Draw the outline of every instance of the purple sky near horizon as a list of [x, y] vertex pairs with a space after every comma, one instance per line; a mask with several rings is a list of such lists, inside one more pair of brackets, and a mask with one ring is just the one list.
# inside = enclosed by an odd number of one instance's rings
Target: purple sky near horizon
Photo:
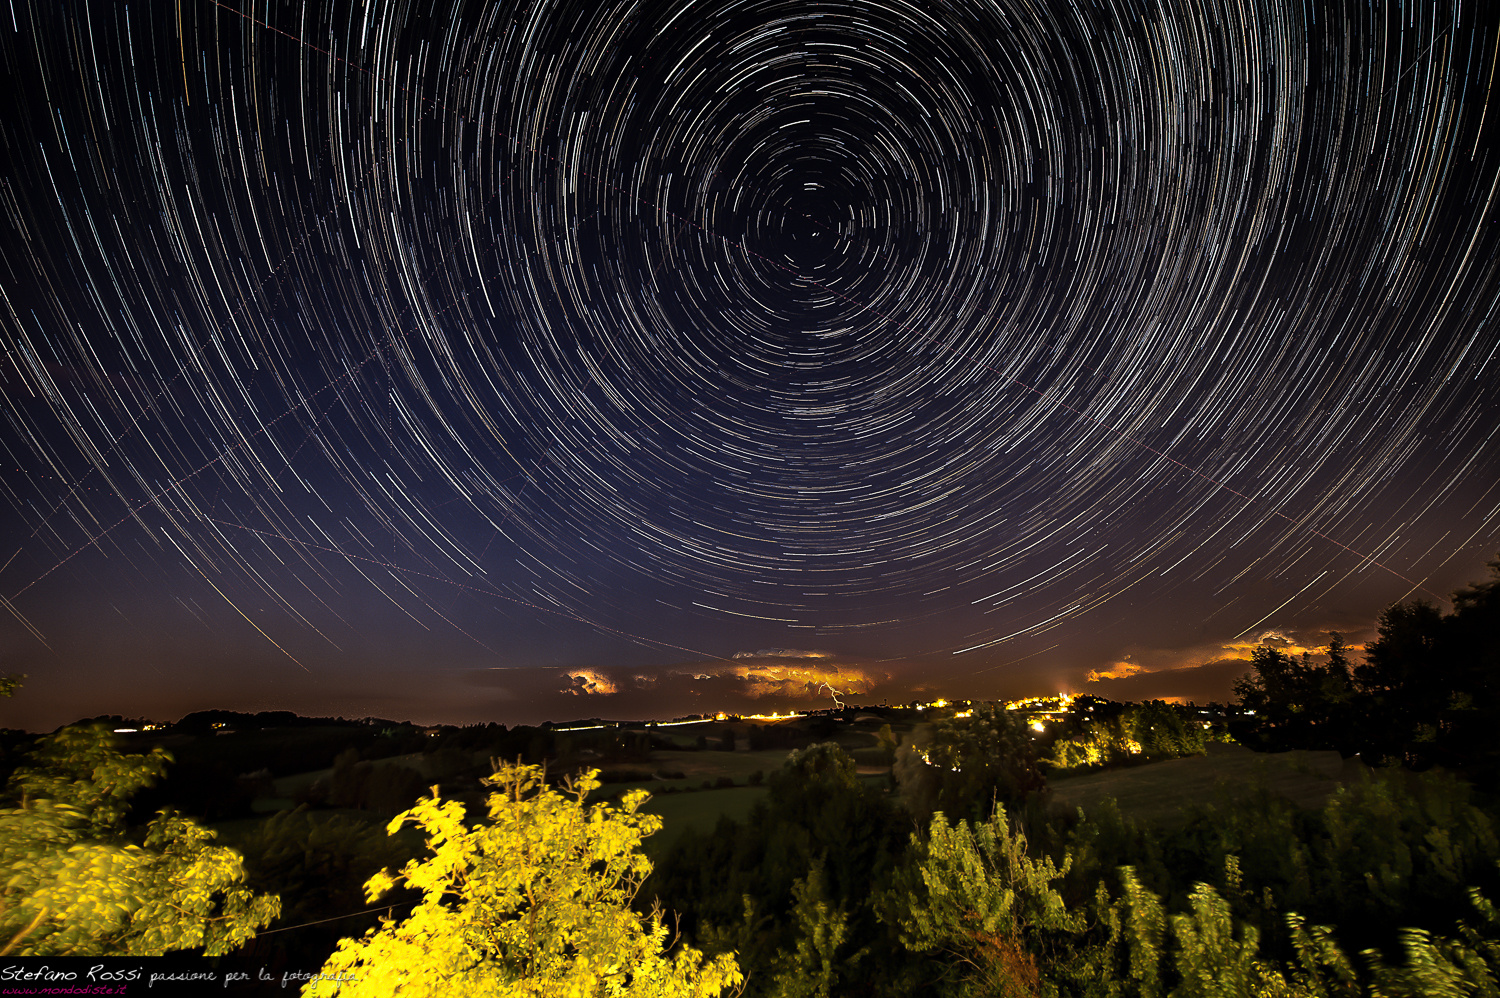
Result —
[[634, 717], [827, 703], [832, 685], [869, 699], [1077, 692], [1223, 699], [1248, 646], [1269, 633], [1309, 647], [1330, 627], [1366, 641], [1383, 606], [1481, 580], [1500, 548], [1500, 173], [1493, 108], [1500, 20], [1474, 5], [1191, 3], [1059, 5], [749, 2], [384, 5], [186, 0], [179, 5], [27, 4], [0, 26], [8, 109], [0, 124], [0, 672], [29, 675], [0, 725], [43, 728], [100, 712], [165, 718], [210, 707], [454, 721]]

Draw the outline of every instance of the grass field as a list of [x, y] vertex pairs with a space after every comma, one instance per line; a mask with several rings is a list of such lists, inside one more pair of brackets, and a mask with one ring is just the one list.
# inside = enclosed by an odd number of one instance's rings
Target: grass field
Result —
[[[291, 799], [317, 781], [330, 779], [333, 772], [332, 767], [293, 774], [272, 780], [277, 799]], [[433, 770], [434, 757], [419, 752], [380, 758], [372, 761], [375, 766], [390, 764], [407, 767], [421, 774], [425, 778], [436, 779], [441, 775]], [[483, 751], [468, 753], [475, 762], [483, 761], [485, 755]]]
[[787, 750], [769, 750], [757, 752], [659, 750], [652, 753], [649, 762], [622, 764], [608, 768], [661, 772], [681, 772], [682, 779], [654, 779], [642, 782], [605, 784], [596, 792], [595, 797], [613, 797], [626, 790], [640, 788], [657, 795], [667, 789], [686, 790], [700, 788], [705, 780], [710, 781], [727, 776], [740, 786], [746, 784], [751, 774], [757, 771], [766, 776], [780, 768], [787, 755]]
[[[212, 823], [208, 826], [216, 831], [219, 837], [216, 844], [233, 846], [256, 832], [270, 815], [265, 815], [258, 817], [237, 818]], [[389, 821], [390, 817], [368, 811], [344, 808], [322, 808], [306, 812], [316, 821], [325, 821], [345, 817], [368, 823], [382, 829]]]
[[1320, 807], [1340, 785], [1358, 779], [1365, 766], [1356, 759], [1344, 761], [1336, 752], [1257, 753], [1238, 745], [1212, 744], [1209, 755], [1170, 760], [1123, 769], [1116, 769], [1050, 781], [1053, 809], [1070, 812], [1080, 807], [1087, 813], [1108, 798], [1114, 798], [1124, 815], [1145, 823], [1171, 822], [1186, 805], [1211, 802], [1224, 792], [1235, 798], [1249, 795], [1258, 783], [1264, 783], [1271, 791], [1303, 807]]
[[[1320, 807], [1339, 786], [1359, 779], [1365, 768], [1357, 759], [1344, 761], [1335, 752], [1256, 753], [1235, 744], [1212, 744], [1208, 755], [1146, 764], [1050, 780], [1050, 808], [1058, 812], [1093, 811], [1112, 798], [1125, 816], [1144, 823], [1171, 824], [1185, 807], [1218, 799], [1247, 797], [1261, 785], [1303, 807]], [[663, 830], [647, 842], [648, 851], [658, 856], [689, 829], [711, 830], [723, 814], [743, 822], [768, 791], [764, 785], [749, 785], [749, 777], [757, 771], [767, 778], [784, 764], [788, 750], [734, 751], [664, 749], [652, 753], [649, 761], [610, 767], [656, 772], [681, 772], [682, 778], [606, 784], [590, 795], [593, 801], [615, 799], [627, 789], [644, 789], [652, 795], [644, 810], [664, 818]], [[331, 771], [321, 770], [276, 779], [277, 797], [255, 802], [258, 812], [290, 807], [290, 795]], [[890, 769], [867, 763], [858, 767], [862, 781], [883, 787]], [[849, 731], [843, 739], [864, 758], [871, 758], [870, 734]], [[259, 822], [256, 818], [220, 826], [231, 840]], [[424, 757], [414, 754], [380, 761], [423, 768]], [[731, 788], [702, 789], [703, 784], [727, 777], [736, 783]], [[372, 820], [376, 816], [350, 811]]]
[[647, 852], [653, 855], [659, 855], [689, 829], [711, 831], [723, 814], [740, 821], [747, 819], [756, 802], [764, 798], [768, 791], [763, 787], [736, 787], [657, 796], [647, 802], [643, 811], [663, 817], [663, 829], [647, 841]]

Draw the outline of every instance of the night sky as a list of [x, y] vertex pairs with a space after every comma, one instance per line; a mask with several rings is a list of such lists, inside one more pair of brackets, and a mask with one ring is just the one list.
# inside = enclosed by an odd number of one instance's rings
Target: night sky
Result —
[[1072, 692], [1223, 699], [1258, 639], [1311, 647], [1329, 627], [1364, 641], [1383, 606], [1482, 579], [1500, 547], [1500, 102], [1496, 79], [1500, 18], [1475, 3], [674, 2], [11, 2], [0, 14], [0, 500], [0, 671], [30, 675], [0, 724], [39, 729], [102, 712], [165, 718], [208, 707], [454, 722], [655, 716], [866, 700]]

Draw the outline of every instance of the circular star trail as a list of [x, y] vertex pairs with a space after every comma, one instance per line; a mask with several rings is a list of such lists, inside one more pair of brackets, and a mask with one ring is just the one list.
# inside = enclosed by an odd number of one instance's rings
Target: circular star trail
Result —
[[1474, 5], [929, 3], [841, 2], [314, 4], [182, 1], [179, 5], [24, 5], [5, 27], [3, 306], [4, 569], [10, 647], [57, 640], [55, 607], [155, 603], [151, 627], [198, 622], [304, 665], [378, 634], [444, 635], [496, 656], [578, 634], [720, 657], [757, 643], [899, 655], [965, 651], [981, 667], [1075, 630], [1141, 640], [1138, 623], [1219, 617], [1225, 636], [1303, 614], [1452, 588], [1495, 546], [1500, 488], [1495, 24]]

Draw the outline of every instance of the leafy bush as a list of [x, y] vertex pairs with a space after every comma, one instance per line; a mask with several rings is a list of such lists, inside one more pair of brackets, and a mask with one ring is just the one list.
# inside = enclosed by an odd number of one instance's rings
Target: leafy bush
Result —
[[102, 724], [68, 727], [40, 740], [28, 759], [9, 779], [0, 823], [0, 955], [159, 955], [169, 951], [200, 948], [214, 956], [236, 948], [277, 915], [279, 899], [247, 889], [240, 854], [211, 842], [216, 834], [169, 810], [158, 812], [140, 837], [129, 835], [124, 822], [133, 795], [159, 778], [172, 758], [162, 748], [143, 755], [125, 755], [115, 749], [113, 735]]
[[640, 789], [626, 792], [619, 807], [583, 802], [598, 785], [596, 772], [585, 773], [564, 794], [546, 785], [539, 767], [504, 765], [485, 782], [492, 787], [486, 821], [469, 828], [461, 804], [428, 796], [389, 824], [392, 833], [408, 821], [424, 830], [431, 856], [409, 862], [397, 876], [385, 871], [371, 878], [365, 889], [372, 902], [402, 882], [422, 893], [422, 900], [406, 919], [389, 918], [364, 939], [345, 939], [304, 994], [348, 998], [466, 994], [571, 995], [713, 996], [740, 982], [741, 975], [732, 955], [706, 960], [687, 947], [667, 956], [668, 932], [659, 915], [641, 916], [629, 907], [651, 866], [639, 849], [643, 838], [659, 829], [661, 819], [638, 811], [648, 795]]

